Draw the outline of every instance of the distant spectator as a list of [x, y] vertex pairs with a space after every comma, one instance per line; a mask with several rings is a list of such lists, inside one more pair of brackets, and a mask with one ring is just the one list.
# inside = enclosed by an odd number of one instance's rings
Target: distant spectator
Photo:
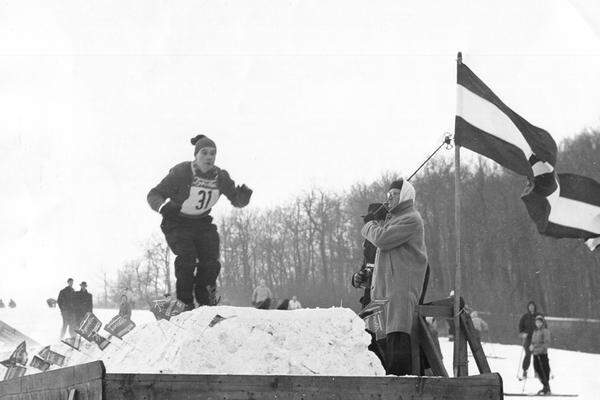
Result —
[[5, 305], [2, 299], [0, 299], [0, 308], [5, 308]]
[[252, 296], [252, 303], [256, 308], [261, 309], [270, 309], [271, 300], [273, 296], [271, 290], [267, 287], [264, 279], [261, 279], [258, 286], [254, 290]]
[[61, 340], [64, 336], [68, 328], [68, 330], [71, 337], [75, 335], [76, 320], [75, 313], [75, 306], [74, 302], [75, 292], [73, 288], [73, 279], [69, 278], [67, 281], [67, 286], [60, 291], [57, 298], [57, 303], [60, 310], [63, 322], [60, 335]]
[[8, 304], [10, 308], [14, 308], [16, 307], [16, 303], [12, 298], [9, 300], [9, 304]]
[[522, 341], [522, 345], [524, 349], [524, 356], [522, 366], [523, 373], [522, 374], [523, 378], [527, 378], [527, 371], [530, 365], [531, 359], [531, 354], [530, 347], [532, 335], [535, 328], [535, 317], [540, 314], [537, 311], [537, 307], [534, 301], [530, 301], [527, 305], [527, 312], [523, 314], [519, 322], [519, 335]]
[[477, 311], [472, 311], [470, 315], [473, 325], [479, 337], [480, 338], [481, 338], [483, 333], [487, 332], [489, 328], [487, 323], [479, 316]]
[[131, 309], [131, 305], [128, 301], [127, 297], [124, 293], [121, 297], [121, 301], [119, 307], [119, 315], [129, 320], [131, 319], [132, 310]]
[[75, 292], [74, 297], [74, 305], [76, 322], [76, 326], [80, 325], [87, 312], [93, 312], [93, 301], [92, 294], [87, 291], [87, 284], [84, 280], [80, 285], [80, 290]]
[[534, 370], [544, 387], [537, 393], [540, 395], [545, 395], [550, 394], [549, 380], [550, 378], [550, 369], [548, 355], [548, 349], [551, 339], [549, 330], [545, 325], [545, 321], [542, 315], [538, 314], [535, 318], [535, 329], [532, 334], [531, 343], [529, 346], [529, 351], [533, 353], [534, 365]]
[[302, 307], [301, 303], [297, 300], [297, 296], [294, 295], [290, 301], [289, 304], [289, 310], [294, 310], [302, 308]]
[[55, 308], [57, 304], [57, 302], [56, 300], [52, 298], [48, 298], [46, 301], [48, 306], [51, 308]]

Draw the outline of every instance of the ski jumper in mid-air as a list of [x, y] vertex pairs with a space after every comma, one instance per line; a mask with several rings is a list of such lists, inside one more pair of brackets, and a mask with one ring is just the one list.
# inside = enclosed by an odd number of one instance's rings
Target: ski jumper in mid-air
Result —
[[147, 199], [152, 209], [163, 215], [161, 229], [170, 248], [176, 256], [175, 263], [176, 288], [177, 298], [186, 305], [186, 310], [194, 309], [194, 296], [199, 306], [216, 304], [216, 280], [221, 269], [220, 261], [219, 238], [216, 225], [212, 223], [211, 210], [223, 193], [234, 207], [245, 207], [249, 202], [252, 192], [246, 185], [237, 186], [226, 171], [215, 166], [216, 148], [215, 142], [203, 135], [199, 135], [190, 140], [194, 147], [194, 160], [180, 163], [174, 166], [163, 180], [148, 193]]

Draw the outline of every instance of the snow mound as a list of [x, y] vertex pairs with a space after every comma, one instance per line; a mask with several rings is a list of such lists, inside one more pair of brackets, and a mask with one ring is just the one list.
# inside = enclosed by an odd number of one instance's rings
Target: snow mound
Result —
[[244, 307], [219, 306], [215, 307], [201, 307], [174, 317], [170, 321], [160, 320], [138, 326], [121, 340], [113, 337], [109, 346], [103, 352], [94, 344], [83, 341], [79, 352], [61, 343], [53, 349], [66, 355], [68, 366], [99, 359], [103, 361], [109, 373], [223, 374], [330, 375], [379, 376], [386, 374], [378, 358], [366, 348], [371, 341], [363, 321], [352, 310], [344, 308], [285, 310], [261, 310]]

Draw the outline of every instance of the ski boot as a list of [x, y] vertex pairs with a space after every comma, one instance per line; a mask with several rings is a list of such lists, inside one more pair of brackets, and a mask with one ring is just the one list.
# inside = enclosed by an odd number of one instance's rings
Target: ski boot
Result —
[[208, 306], [216, 306], [220, 301], [221, 299], [220, 295], [217, 299], [216, 290], [216, 285], [208, 285], [207, 284], [206, 289], [208, 293]]

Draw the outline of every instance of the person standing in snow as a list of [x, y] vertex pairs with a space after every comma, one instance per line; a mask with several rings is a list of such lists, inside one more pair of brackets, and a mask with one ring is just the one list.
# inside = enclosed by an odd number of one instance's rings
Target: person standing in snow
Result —
[[57, 303], [60, 310], [63, 322], [61, 330], [60, 339], [62, 339], [66, 333], [67, 329], [71, 337], [75, 334], [74, 330], [75, 326], [75, 317], [74, 300], [75, 292], [73, 288], [73, 278], [68, 278], [67, 282], [67, 286], [60, 291], [57, 298]]
[[524, 351], [524, 357], [522, 362], [523, 378], [527, 378], [527, 373], [531, 360], [531, 354], [530, 347], [532, 335], [535, 328], [535, 319], [537, 315], [539, 315], [535, 301], [530, 301], [527, 305], [527, 312], [520, 317], [519, 326], [519, 335], [521, 338]]
[[548, 349], [551, 339], [549, 330], [545, 325], [544, 317], [539, 313], [535, 318], [535, 328], [532, 334], [529, 350], [533, 355], [534, 370], [544, 387], [537, 393], [540, 394], [545, 395], [550, 393], [549, 381], [550, 377], [550, 369], [548, 355]]
[[216, 305], [218, 301], [216, 297], [216, 281], [221, 268], [219, 244], [220, 240], [216, 225], [212, 223], [211, 210], [223, 193], [234, 207], [245, 207], [249, 202], [252, 192], [246, 185], [236, 186], [226, 170], [221, 169], [215, 165], [217, 149], [215, 142], [204, 135], [198, 135], [190, 140], [194, 148], [194, 160], [180, 163], [173, 167], [162, 181], [148, 193], [147, 198], [150, 207], [162, 215], [161, 229], [170, 248], [176, 256], [175, 263], [176, 289], [177, 299], [185, 303], [186, 310], [192, 310], [194, 306], [194, 297], [198, 305]]
[[74, 303], [75, 325], [77, 328], [81, 323], [84, 318], [87, 312], [93, 312], [93, 299], [92, 294], [87, 291], [87, 283], [83, 280], [80, 284], [80, 290], [75, 292], [73, 299]]
[[297, 296], [294, 295], [290, 301], [289, 304], [288, 309], [291, 310], [301, 309], [302, 307], [301, 303], [298, 301]]
[[479, 338], [481, 338], [483, 333], [488, 331], [489, 328], [487, 323], [480, 317], [477, 311], [472, 311], [470, 314], [471, 319], [474, 327]]
[[119, 307], [119, 311], [118, 315], [121, 316], [126, 319], [129, 320], [131, 319], [132, 310], [131, 309], [131, 305], [128, 301], [127, 297], [124, 293], [121, 297], [121, 301]]
[[259, 284], [254, 290], [252, 296], [252, 303], [256, 308], [261, 309], [270, 309], [271, 300], [273, 296], [271, 290], [267, 287], [264, 279], [260, 279]]
[[386, 321], [385, 356], [385, 367], [387, 374], [402, 375], [412, 374], [411, 343], [410, 335], [413, 319], [413, 313], [421, 294], [427, 266], [427, 256], [424, 237], [424, 225], [421, 215], [414, 209], [415, 190], [411, 183], [402, 179], [392, 182], [387, 193], [386, 207], [389, 213], [384, 221], [373, 220], [366, 223], [361, 230], [362, 236], [377, 247], [371, 287], [371, 299], [376, 300], [387, 300], [385, 308]]

